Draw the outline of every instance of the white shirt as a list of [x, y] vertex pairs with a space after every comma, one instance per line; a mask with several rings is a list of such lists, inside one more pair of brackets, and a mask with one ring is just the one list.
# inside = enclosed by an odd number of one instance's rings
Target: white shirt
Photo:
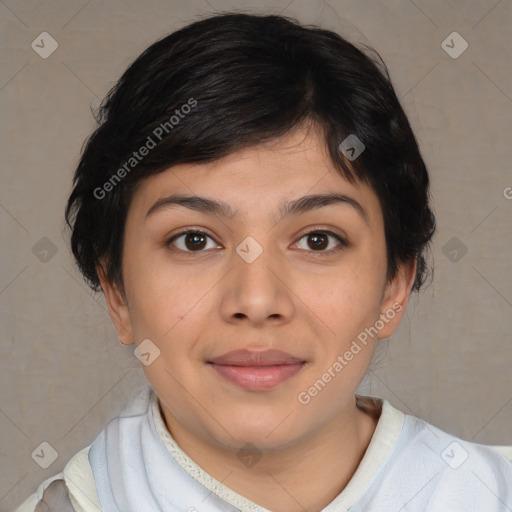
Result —
[[[403, 413], [390, 405], [388, 401], [366, 397], [357, 397], [358, 407], [371, 411], [377, 407], [382, 409], [376, 429], [360, 465], [345, 488], [322, 512], [420, 512], [512, 512], [512, 462], [490, 447], [464, 441], [448, 434], [420, 419]], [[168, 431], [161, 415], [156, 395], [151, 388], [146, 416], [152, 423], [162, 443], [162, 448], [171, 454], [173, 463], [181, 467], [184, 481], [175, 483], [176, 494], [186, 492], [197, 495], [178, 496], [176, 503], [197, 503], [198, 512], [202, 498], [210, 492], [220, 505], [219, 510], [239, 510], [243, 512], [269, 512], [263, 508], [230, 489], [209, 475], [182, 451]], [[70, 492], [71, 501], [76, 512], [98, 512], [102, 510], [89, 457], [90, 444], [71, 459], [62, 472], [44, 481], [39, 487], [15, 512], [33, 512], [44, 491], [52, 481], [63, 478]], [[195, 487], [183, 485], [192, 482]]]

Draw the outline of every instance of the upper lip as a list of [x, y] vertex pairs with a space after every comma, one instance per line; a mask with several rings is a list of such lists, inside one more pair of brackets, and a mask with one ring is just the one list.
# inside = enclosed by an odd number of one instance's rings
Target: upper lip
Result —
[[209, 362], [217, 365], [234, 366], [263, 366], [286, 365], [304, 363], [305, 361], [280, 350], [272, 349], [261, 351], [253, 351], [245, 349], [241, 349], [228, 352], [220, 356], [208, 361]]

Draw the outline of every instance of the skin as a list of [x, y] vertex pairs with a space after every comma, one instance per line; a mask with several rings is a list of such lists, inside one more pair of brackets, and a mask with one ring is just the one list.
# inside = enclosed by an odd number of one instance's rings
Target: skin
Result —
[[[160, 356], [143, 370], [158, 396], [166, 427], [183, 451], [212, 476], [240, 494], [274, 512], [318, 511], [328, 505], [344, 488], [356, 470], [374, 433], [377, 418], [357, 407], [354, 393], [366, 372], [378, 339], [389, 337], [397, 328], [406, 306], [416, 271], [415, 261], [401, 265], [395, 279], [387, 281], [384, 224], [378, 196], [363, 183], [351, 184], [335, 170], [319, 131], [302, 126], [271, 143], [241, 150], [210, 164], [181, 164], [141, 181], [128, 211], [123, 252], [124, 295], [114, 284], [107, 281], [99, 265], [98, 270], [112, 320], [123, 343], [136, 345], [148, 338], [160, 349]], [[296, 375], [268, 391], [248, 391], [224, 379], [205, 362], [229, 351], [243, 348], [258, 350], [276, 348], [308, 361]], [[296, 396], [311, 387], [361, 333], [397, 302], [404, 307], [384, 327], [306, 406]], [[337, 203], [276, 221], [279, 203], [307, 195], [340, 192], [359, 202], [366, 212], [367, 220], [348, 203]], [[172, 205], [145, 216], [155, 202], [173, 193], [202, 196], [224, 201], [237, 211], [233, 219], [182, 207]], [[250, 235], [264, 251], [250, 264], [238, 255], [236, 247]], [[305, 233], [313, 228], [332, 231], [349, 242], [335, 253], [341, 242], [326, 233], [321, 250]], [[186, 235], [167, 243], [185, 228], [197, 228], [209, 233], [198, 250]], [[248, 442], [256, 446], [261, 459], [247, 467], [236, 455]]]

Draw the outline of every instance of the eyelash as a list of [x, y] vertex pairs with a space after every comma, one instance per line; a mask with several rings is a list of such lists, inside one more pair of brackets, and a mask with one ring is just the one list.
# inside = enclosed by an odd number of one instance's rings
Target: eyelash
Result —
[[[299, 241], [311, 234], [326, 234], [332, 236], [340, 242], [338, 246], [333, 249], [318, 251], [311, 250], [305, 252], [310, 252], [317, 256], [323, 257], [322, 256], [335, 254], [349, 246], [347, 241], [337, 234], [331, 231], [322, 229], [312, 229], [302, 235], [299, 239]], [[175, 235], [168, 240], [165, 245], [173, 252], [179, 252], [191, 254], [196, 253], [205, 252], [204, 250], [192, 251], [185, 250], [172, 247], [172, 243], [178, 238], [184, 235], [191, 234], [198, 234], [203, 235], [213, 240], [213, 238], [206, 232], [199, 229], [187, 229]]]

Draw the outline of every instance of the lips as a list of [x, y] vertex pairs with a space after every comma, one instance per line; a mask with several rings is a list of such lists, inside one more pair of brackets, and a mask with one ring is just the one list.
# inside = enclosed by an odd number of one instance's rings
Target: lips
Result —
[[229, 352], [211, 360], [212, 364], [238, 366], [268, 366], [292, 364], [302, 363], [304, 361], [298, 358], [294, 357], [287, 353], [279, 350], [254, 351], [244, 350], [237, 350]]
[[224, 354], [209, 361], [208, 364], [223, 378], [245, 389], [255, 391], [269, 390], [273, 388], [297, 374], [303, 367], [306, 362], [287, 353], [277, 350], [256, 351], [242, 350], [236, 350]]

